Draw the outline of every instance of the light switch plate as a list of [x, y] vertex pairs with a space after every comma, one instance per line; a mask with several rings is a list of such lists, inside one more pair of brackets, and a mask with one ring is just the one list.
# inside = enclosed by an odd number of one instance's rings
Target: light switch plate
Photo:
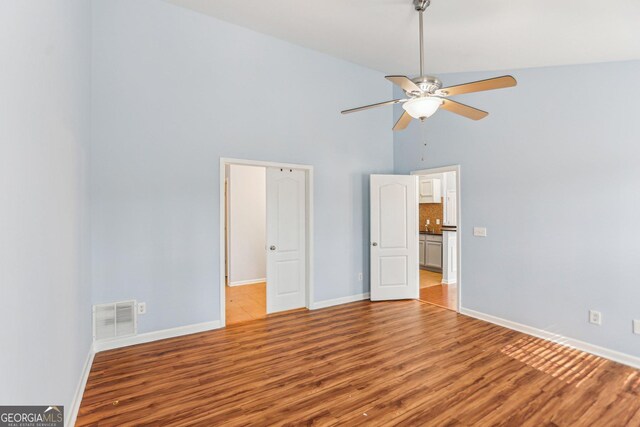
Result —
[[484, 227], [474, 227], [473, 232], [474, 236], [479, 237], [487, 237], [487, 229]]
[[634, 321], [633, 319], [633, 333], [636, 334], [640, 334], [640, 320], [635, 319]]

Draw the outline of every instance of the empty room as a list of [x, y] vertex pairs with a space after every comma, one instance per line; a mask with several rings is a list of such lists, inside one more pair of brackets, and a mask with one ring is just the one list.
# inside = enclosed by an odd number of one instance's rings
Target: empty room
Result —
[[639, 1], [381, 0], [0, 0], [0, 426], [278, 426], [283, 425], [362, 426], [640, 426], [640, 167], [640, 5]]

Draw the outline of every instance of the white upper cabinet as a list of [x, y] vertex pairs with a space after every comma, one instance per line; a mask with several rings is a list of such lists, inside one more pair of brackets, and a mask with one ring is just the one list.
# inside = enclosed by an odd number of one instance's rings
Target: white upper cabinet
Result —
[[421, 177], [419, 183], [419, 189], [420, 203], [441, 203], [441, 180], [439, 179], [425, 178]]

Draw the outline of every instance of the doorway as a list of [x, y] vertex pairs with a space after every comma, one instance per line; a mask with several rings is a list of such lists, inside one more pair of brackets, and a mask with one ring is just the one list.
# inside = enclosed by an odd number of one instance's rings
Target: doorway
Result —
[[311, 304], [313, 268], [312, 261], [313, 237], [312, 232], [313, 170], [312, 166], [222, 158], [220, 164], [220, 291], [220, 316], [222, 326], [258, 319], [273, 313], [307, 307]]
[[459, 311], [459, 290], [458, 267], [459, 263], [458, 238], [458, 222], [459, 167], [450, 167], [411, 172], [418, 177], [419, 207], [419, 238], [420, 298], [421, 301], [454, 311]]
[[225, 168], [225, 203], [226, 207], [225, 234], [226, 261], [225, 265], [226, 291], [226, 324], [232, 324], [264, 318], [266, 314], [266, 255], [265, 251], [266, 241], [266, 168], [262, 166], [227, 164]]
[[459, 312], [461, 304], [461, 284], [460, 265], [461, 259], [460, 236], [461, 213], [460, 204], [460, 166], [450, 166], [441, 168], [417, 171], [409, 175], [370, 175], [370, 263], [371, 267], [370, 300], [375, 301], [402, 299], [421, 299], [428, 303]]

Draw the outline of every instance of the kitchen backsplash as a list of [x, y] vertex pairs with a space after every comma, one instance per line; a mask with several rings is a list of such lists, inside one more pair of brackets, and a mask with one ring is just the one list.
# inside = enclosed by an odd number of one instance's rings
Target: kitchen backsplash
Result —
[[[419, 227], [420, 231], [430, 231], [438, 233], [442, 233], [442, 224], [444, 216], [443, 211], [444, 203], [421, 203], [419, 206]], [[426, 229], [426, 220], [429, 219], [430, 223], [429, 230]], [[436, 219], [439, 219], [441, 224], [436, 225]]]

